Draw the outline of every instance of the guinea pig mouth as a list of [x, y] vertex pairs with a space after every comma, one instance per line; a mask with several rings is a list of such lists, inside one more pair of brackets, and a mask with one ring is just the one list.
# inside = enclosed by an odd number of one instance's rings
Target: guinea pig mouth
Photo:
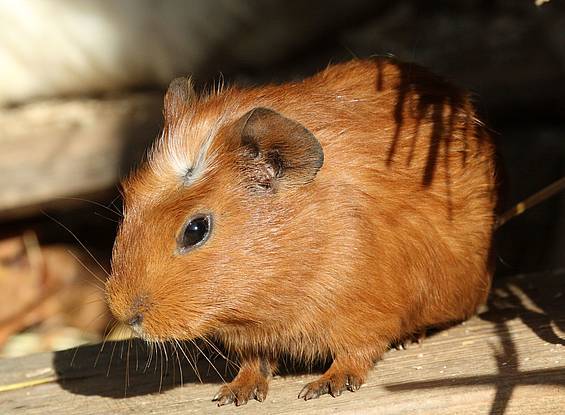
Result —
[[127, 321], [127, 323], [132, 331], [139, 337], [143, 338], [144, 337], [144, 333], [142, 327], [143, 318], [143, 314], [139, 313], [137, 313], [131, 318]]
[[114, 282], [107, 285], [107, 304], [114, 318], [130, 329], [132, 335], [150, 343], [172, 340], [189, 339], [197, 337], [193, 327], [184, 321], [179, 321], [169, 318], [171, 314], [167, 305], [167, 301], [162, 300], [153, 296], [142, 290], [135, 293], [128, 293], [124, 295], [122, 286], [118, 285]]

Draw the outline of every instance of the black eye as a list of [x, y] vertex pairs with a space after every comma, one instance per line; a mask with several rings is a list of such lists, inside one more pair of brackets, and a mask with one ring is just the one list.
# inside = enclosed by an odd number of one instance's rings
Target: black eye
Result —
[[184, 228], [178, 242], [179, 247], [179, 251], [181, 254], [201, 245], [207, 240], [211, 229], [211, 217], [208, 215], [200, 215], [190, 219]]

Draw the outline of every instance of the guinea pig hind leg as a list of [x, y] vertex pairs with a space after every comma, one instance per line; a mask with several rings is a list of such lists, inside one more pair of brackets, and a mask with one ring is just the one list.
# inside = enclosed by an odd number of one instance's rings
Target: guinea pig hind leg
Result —
[[217, 402], [218, 406], [234, 403], [237, 406], [246, 404], [249, 400], [254, 399], [260, 402], [264, 401], [267, 395], [269, 382], [276, 367], [275, 362], [267, 359], [256, 357], [241, 360], [240, 370], [233, 381], [222, 386], [212, 400]]
[[300, 392], [298, 396], [299, 399], [310, 400], [325, 394], [329, 394], [334, 397], [340, 396], [343, 391], [347, 390], [354, 392], [358, 390], [364, 382], [369, 369], [373, 366], [373, 360], [365, 358], [350, 356], [337, 356], [330, 367], [321, 377], [305, 386]]

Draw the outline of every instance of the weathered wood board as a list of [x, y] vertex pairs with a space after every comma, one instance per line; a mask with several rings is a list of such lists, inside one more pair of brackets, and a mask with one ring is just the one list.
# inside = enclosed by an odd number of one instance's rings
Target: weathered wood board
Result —
[[[144, 346], [131, 347], [129, 368], [125, 363], [127, 343], [117, 344], [111, 366], [109, 362], [113, 346], [107, 343], [94, 367], [100, 345], [81, 348], [76, 354], [72, 368], [73, 350], [0, 361], [0, 413], [59, 414], [139, 413], [170, 414], [210, 413], [268, 414], [327, 414], [332, 413], [359, 414], [563, 414], [565, 410], [565, 269], [559, 272], [513, 277], [497, 283], [486, 311], [464, 323], [432, 335], [419, 344], [409, 344], [405, 350], [390, 350], [371, 373], [367, 383], [356, 393], [345, 392], [339, 399], [326, 396], [306, 402], [297, 399], [297, 394], [305, 383], [315, 378], [316, 374], [289, 374], [274, 378], [266, 403], [254, 402], [238, 408], [231, 406], [217, 408], [210, 400], [222, 382], [202, 357], [199, 361], [199, 371], [204, 381], [200, 383], [181, 354], [184, 387], [179, 387], [180, 379], [177, 358], [169, 347], [166, 374], [161, 376], [161, 359], [154, 359], [144, 373]], [[216, 359], [216, 366], [223, 377], [226, 364]], [[126, 373], [130, 373], [125, 397]], [[159, 394], [160, 380], [163, 388]]]
[[13, 108], [0, 110], [0, 197], [0, 217], [12, 217], [37, 208], [41, 204], [65, 197], [89, 194], [113, 188], [121, 175], [128, 174], [132, 162], [140, 158], [145, 148], [158, 133], [161, 123], [162, 97], [160, 93], [139, 93], [117, 97], [40, 101]]

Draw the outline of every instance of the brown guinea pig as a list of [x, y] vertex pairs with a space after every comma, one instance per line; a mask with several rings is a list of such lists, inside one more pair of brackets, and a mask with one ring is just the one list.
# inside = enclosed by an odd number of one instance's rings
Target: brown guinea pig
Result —
[[164, 101], [165, 128], [144, 165], [123, 184], [125, 200], [124, 219], [115, 243], [112, 275], [107, 284], [107, 301], [115, 317], [131, 326], [140, 337], [150, 342], [211, 337], [220, 341], [237, 356], [241, 367], [234, 381], [222, 387], [215, 398], [219, 404], [264, 400], [279, 357], [288, 356], [306, 363], [331, 357], [333, 363], [319, 379], [305, 386], [298, 396], [307, 400], [326, 393], [336, 396], [345, 390], [357, 391], [375, 362], [391, 344], [421, 330], [468, 318], [488, 294], [492, 272], [491, 249], [496, 198], [494, 149], [488, 133], [476, 116], [468, 94], [417, 66], [381, 58], [334, 65], [304, 81], [246, 89], [233, 87], [197, 97], [188, 79], [173, 80]]

